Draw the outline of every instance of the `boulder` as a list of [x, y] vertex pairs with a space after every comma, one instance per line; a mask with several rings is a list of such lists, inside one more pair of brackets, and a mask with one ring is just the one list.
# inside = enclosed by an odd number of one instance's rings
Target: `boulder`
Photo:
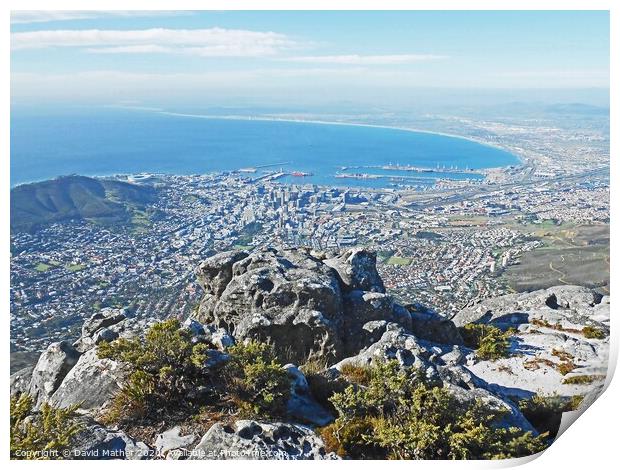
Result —
[[430, 360], [433, 353], [428, 349], [414, 336], [408, 333], [400, 326], [394, 323], [390, 323], [380, 339], [354, 356], [346, 358], [336, 364], [333, 368], [339, 370], [345, 364], [366, 365], [393, 360], [397, 360], [402, 367], [415, 367], [420, 369], [426, 371], [429, 376], [435, 376], [434, 366]]
[[338, 256], [324, 260], [325, 264], [335, 269], [343, 286], [344, 290], [358, 290], [385, 293], [385, 288], [382, 280], [376, 268], [376, 253], [367, 250], [363, 248], [354, 248], [344, 252]]
[[283, 367], [291, 380], [291, 392], [290, 397], [287, 403], [287, 414], [297, 420], [306, 423], [318, 426], [325, 426], [334, 420], [334, 417], [319, 404], [311, 394], [308, 383], [303, 373], [297, 367], [292, 364], [288, 364]]
[[528, 431], [535, 435], [539, 435], [536, 430], [523, 415], [517, 407], [509, 401], [501, 398], [482, 388], [464, 388], [451, 384], [447, 384], [447, 388], [460, 403], [466, 404], [471, 404], [477, 400], [482, 402], [489, 410], [503, 415], [499, 421], [495, 423], [495, 426], [504, 428], [517, 427], [527, 432]]
[[411, 322], [410, 330], [419, 338], [437, 343], [448, 344], [454, 344], [463, 345], [463, 340], [455, 324], [450, 320], [432, 311], [416, 308], [412, 306], [408, 306]]
[[552, 323], [558, 322], [577, 323], [587, 324], [591, 320], [590, 316], [594, 313], [594, 308], [601, 303], [603, 296], [592, 290], [581, 286], [558, 286], [527, 293], [510, 294], [488, 299], [458, 312], [452, 319], [457, 326], [462, 326], [468, 323], [491, 323], [503, 327], [511, 326], [516, 327], [521, 324], [530, 322], [532, 318], [544, 319]]
[[10, 391], [11, 395], [26, 393], [28, 392], [30, 385], [34, 368], [34, 366], [29, 366], [18, 371], [10, 375]]
[[[342, 300], [339, 282], [333, 270], [303, 250], [291, 249], [285, 250], [265, 249], [254, 253], [236, 256], [230, 254], [205, 261], [201, 266], [204, 285], [207, 292], [200, 305], [197, 317], [200, 321], [211, 320], [215, 326], [223, 328], [237, 339], [251, 338], [272, 343], [280, 353], [292, 355], [292, 359], [300, 361], [314, 355], [332, 359], [343, 355], [340, 334], [342, 319]], [[217, 273], [216, 266], [221, 266], [221, 274]]]
[[99, 330], [119, 323], [127, 318], [125, 311], [116, 309], [106, 308], [94, 314], [83, 323], [82, 330], [82, 336], [87, 337], [91, 337]]
[[232, 278], [232, 268], [235, 263], [247, 257], [248, 253], [245, 251], [228, 251], [213, 256], [201, 263], [197, 271], [197, 276], [200, 283], [207, 293], [221, 295]]
[[278, 422], [269, 423], [246, 420], [235, 421], [231, 426], [218, 423], [212, 426], [192, 452], [190, 460], [211, 460], [215, 459], [228, 460], [315, 460], [338, 459], [333, 453], [327, 453], [323, 441], [309, 427]]
[[206, 292], [195, 315], [198, 321], [211, 324], [205, 327], [205, 335], [220, 349], [226, 349], [235, 338], [239, 340], [250, 338], [272, 343], [279, 354], [297, 362], [305, 361], [313, 357], [318, 357], [332, 364], [345, 357], [353, 355], [369, 345], [369, 339], [376, 339], [376, 328], [372, 333], [363, 327], [371, 322], [385, 321], [399, 324], [406, 329], [411, 328], [411, 314], [388, 295], [377, 272], [375, 254], [363, 249], [353, 249], [331, 258], [314, 256], [310, 250], [299, 248], [263, 248], [250, 253], [227, 252], [208, 259], [200, 266], [199, 277]]
[[77, 363], [66, 376], [60, 385], [50, 398], [52, 404], [59, 407], [67, 407], [78, 403], [82, 410], [95, 412], [109, 401], [120, 389], [122, 383], [128, 373], [127, 368], [118, 362], [108, 359], [98, 359], [96, 349], [91, 349], [80, 357]]
[[122, 431], [118, 430], [111, 430], [104, 427], [92, 420], [88, 419], [82, 419], [82, 430], [75, 436], [70, 450], [71, 454], [68, 458], [78, 460], [111, 460], [115, 459], [124, 460], [142, 460], [152, 458], [154, 453], [146, 444], [135, 440]]
[[52, 343], [40, 356], [38, 361], [33, 370], [28, 393], [32, 396], [37, 408], [43, 402], [48, 400], [59, 387], [65, 377], [78, 361], [80, 354], [68, 341], [62, 341], [60, 342]]
[[200, 437], [192, 433], [185, 435], [181, 435], [181, 428], [176, 426], [158, 435], [155, 442], [155, 448], [158, 456], [173, 459], [185, 456], [189, 447]]
[[125, 310], [119, 309], [105, 308], [100, 311], [95, 313], [84, 322], [80, 338], [72, 344], [82, 353], [87, 351], [103, 341], [111, 342], [119, 337], [119, 334], [125, 326], [127, 317]]

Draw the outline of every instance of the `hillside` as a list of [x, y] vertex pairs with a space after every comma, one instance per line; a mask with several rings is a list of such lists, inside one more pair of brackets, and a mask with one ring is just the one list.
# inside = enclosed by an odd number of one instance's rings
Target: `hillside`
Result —
[[81, 176], [74, 175], [61, 177], [51, 180], [17, 186], [11, 190], [10, 210], [11, 232], [31, 231], [50, 223], [74, 219], [81, 220], [85, 219], [104, 224], [127, 224], [131, 219], [131, 208], [143, 208], [145, 204], [154, 201], [156, 194], [154, 188], [112, 180], [97, 179]]

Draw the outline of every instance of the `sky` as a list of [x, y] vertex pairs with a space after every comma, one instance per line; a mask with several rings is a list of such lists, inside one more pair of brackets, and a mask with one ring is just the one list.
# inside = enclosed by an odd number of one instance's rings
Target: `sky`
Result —
[[579, 97], [598, 96], [609, 87], [609, 13], [601, 11], [507, 11], [499, 12], [469, 11], [341, 12], [145, 11], [13, 11], [11, 18], [11, 94], [13, 104], [126, 104], [156, 106], [195, 103], [239, 106], [260, 103], [335, 103], [344, 100], [382, 104], [424, 95], [424, 90], [434, 90], [433, 96], [440, 96], [440, 90], [458, 90], [462, 96], [492, 94], [528, 96], [528, 90], [544, 90], [549, 97]]

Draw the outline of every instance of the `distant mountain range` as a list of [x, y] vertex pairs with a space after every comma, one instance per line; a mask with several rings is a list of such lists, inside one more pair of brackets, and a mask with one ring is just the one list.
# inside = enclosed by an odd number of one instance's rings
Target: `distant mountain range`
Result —
[[61, 177], [51, 180], [17, 186], [11, 190], [10, 207], [10, 218], [11, 232], [32, 231], [50, 223], [71, 220], [90, 220], [94, 222], [106, 224], [130, 224], [133, 209], [140, 209], [156, 199], [156, 190], [152, 187], [133, 184], [115, 180], [101, 179], [72, 175]]

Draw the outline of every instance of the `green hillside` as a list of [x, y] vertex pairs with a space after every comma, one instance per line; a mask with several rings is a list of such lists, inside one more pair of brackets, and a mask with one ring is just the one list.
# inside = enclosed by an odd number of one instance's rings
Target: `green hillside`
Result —
[[126, 224], [131, 222], [133, 209], [143, 209], [146, 204], [155, 200], [156, 192], [152, 187], [132, 184], [114, 180], [97, 179], [81, 176], [64, 176], [51, 180], [17, 186], [11, 190], [10, 209], [11, 232], [31, 231], [50, 223], [71, 220], [91, 220], [98, 223], [111, 224]]

